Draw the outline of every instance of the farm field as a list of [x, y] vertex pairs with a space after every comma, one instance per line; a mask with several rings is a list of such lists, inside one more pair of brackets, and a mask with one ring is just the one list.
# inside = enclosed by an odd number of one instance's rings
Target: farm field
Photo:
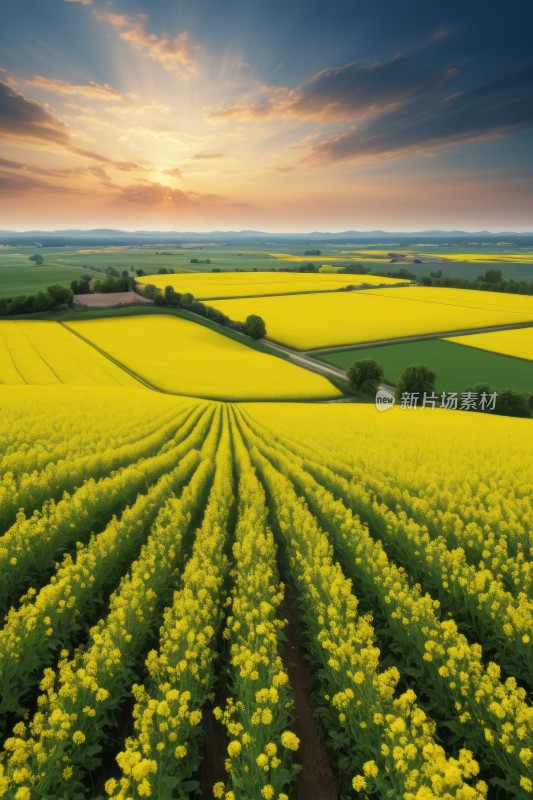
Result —
[[[302, 263], [313, 262], [318, 268], [322, 265], [360, 264], [372, 271], [396, 270], [403, 266], [420, 275], [428, 275], [436, 269], [442, 269], [444, 275], [474, 280], [487, 269], [501, 269], [505, 278], [532, 282], [533, 278], [532, 250], [518, 246], [494, 245], [481, 247], [449, 246], [437, 247], [425, 244], [388, 243], [370, 247], [358, 245], [327, 243], [319, 245], [321, 256], [305, 256], [305, 245], [288, 247], [286, 243], [269, 242], [264, 244], [216, 244], [200, 241], [196, 244], [149, 246], [92, 246], [80, 247], [58, 246], [18, 246], [0, 247], [0, 297], [34, 293], [56, 283], [66, 286], [88, 271], [83, 267], [114, 268], [120, 271], [127, 270], [134, 276], [136, 269], [141, 269], [149, 275], [158, 273], [159, 269], [173, 270], [177, 273], [211, 274], [214, 267], [224, 272], [293, 269]], [[28, 259], [38, 251], [46, 261], [40, 266], [32, 265]], [[390, 252], [404, 254], [409, 260], [391, 264]], [[413, 264], [415, 258], [424, 262]]]
[[119, 386], [135, 388], [141, 388], [141, 384], [130, 375], [57, 322], [32, 320], [30, 321], [0, 321], [0, 384], [62, 384], [106, 386]]
[[447, 332], [517, 322], [533, 322], [533, 297], [458, 289], [417, 287], [419, 286], [323, 294], [280, 297], [257, 297], [252, 299], [222, 300], [216, 302], [216, 307], [233, 319], [243, 319], [250, 313], [259, 314], [265, 321], [269, 338], [300, 350], [307, 350], [390, 339], [412, 335]]
[[320, 399], [340, 397], [341, 393], [326, 379], [274, 356], [260, 352], [206, 327], [184, 319], [162, 315], [99, 319], [66, 323], [69, 329], [75, 332], [158, 389], [177, 394], [220, 399]]
[[515, 357], [522, 359], [533, 360], [533, 328], [526, 328], [518, 330], [503, 331], [485, 334], [479, 334], [466, 337], [452, 337], [448, 341], [467, 346]]
[[[499, 391], [510, 388], [520, 391], [533, 392], [533, 367], [531, 363], [520, 358], [514, 358], [488, 351], [493, 349], [486, 347], [487, 352], [479, 350], [476, 345], [470, 346], [470, 339], [476, 340], [508, 333], [521, 333], [526, 330], [531, 339], [533, 328], [499, 332], [495, 334], [471, 335], [444, 340], [436, 339], [333, 352], [320, 356], [321, 360], [347, 370], [354, 362], [364, 359], [375, 359], [383, 368], [386, 381], [395, 385], [401, 373], [408, 365], [423, 363], [437, 374], [436, 387], [437, 392], [461, 392], [475, 384], [485, 383]], [[531, 341], [530, 354], [533, 359], [533, 341]]]
[[[405, 268], [421, 276], [429, 276], [436, 271], [442, 270], [443, 277], [461, 278], [473, 281], [488, 269], [502, 270], [503, 278], [510, 280], [533, 282], [533, 255], [530, 248], [511, 243], [475, 245], [456, 244], [449, 242], [443, 242], [439, 244], [391, 242], [370, 247], [344, 246], [336, 249], [335, 254], [340, 257], [349, 258], [368, 267], [372, 271], [385, 271]], [[391, 254], [403, 256], [394, 263], [391, 263]]]
[[152, 284], [162, 289], [169, 284], [179, 293], [190, 292], [197, 299], [216, 299], [230, 297], [294, 294], [301, 293], [335, 291], [350, 285], [359, 285], [365, 283], [370, 285], [383, 284], [393, 285], [401, 282], [394, 279], [368, 275], [284, 273], [272, 272], [241, 272], [237, 273], [155, 275], [138, 279], [139, 284]]
[[15, 387], [2, 388], [1, 568], [0, 605], [6, 617], [0, 633], [0, 798], [51, 800], [187, 797], [284, 800], [299, 792], [298, 764], [310, 769], [308, 741], [317, 734], [302, 713], [302, 703], [313, 707], [324, 744], [314, 753], [318, 792], [326, 764], [332, 775], [328, 797], [427, 798], [431, 800], [526, 800], [532, 793], [533, 712], [526, 696], [532, 673], [530, 638], [532, 617], [528, 530], [533, 522], [530, 481], [533, 465], [533, 428], [528, 420], [427, 410], [376, 412], [372, 406], [282, 403], [224, 404], [121, 388]]
[[40, 266], [34, 266], [24, 262], [24, 257], [14, 264], [11, 258], [9, 263], [2, 263], [1, 252], [0, 250], [0, 296], [16, 296], [33, 294], [44, 290], [49, 286], [57, 284], [68, 287], [73, 280], [80, 278], [85, 271], [55, 264], [47, 263]]

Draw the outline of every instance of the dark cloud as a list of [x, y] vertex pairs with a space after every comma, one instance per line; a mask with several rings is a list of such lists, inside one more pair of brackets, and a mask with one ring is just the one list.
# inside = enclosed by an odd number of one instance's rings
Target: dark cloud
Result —
[[302, 118], [329, 119], [333, 117], [354, 117], [382, 113], [389, 108], [408, 102], [414, 98], [436, 92], [449, 85], [459, 72], [453, 65], [432, 66], [418, 53], [409, 55], [399, 55], [387, 61], [370, 64], [356, 61], [337, 67], [325, 68], [296, 88], [263, 87], [253, 95], [233, 104], [222, 105], [210, 110], [208, 115], [213, 119], [252, 118], [262, 119], [290, 115]]
[[0, 81], [0, 136], [36, 140], [42, 141], [65, 146], [70, 146], [70, 137], [68, 127], [44, 106], [27, 98], [4, 82]]
[[533, 64], [521, 70], [493, 80], [472, 89], [447, 96], [442, 94], [423, 94], [394, 110], [371, 120], [367, 124], [327, 137], [312, 147], [310, 159], [320, 162], [329, 162], [351, 158], [376, 156], [458, 143], [470, 140], [489, 138], [533, 129]]
[[0, 191], [5, 192], [23, 192], [43, 190], [49, 190], [49, 184], [28, 174], [7, 172], [0, 168]]
[[452, 65], [434, 68], [420, 64], [418, 58], [411, 56], [399, 56], [383, 63], [369, 64], [354, 62], [338, 68], [324, 69], [292, 93], [290, 108], [295, 114], [308, 115], [340, 114], [346, 116], [364, 114], [393, 105], [404, 104], [412, 99], [442, 89], [458, 72]]
[[58, 146], [85, 158], [126, 171], [140, 169], [136, 163], [113, 159], [91, 150], [77, 146], [72, 141], [70, 128], [57, 117], [45, 106], [28, 98], [4, 82], [0, 80], [0, 137]]
[[[22, 193], [29, 192], [65, 193], [74, 191], [71, 188], [59, 185], [53, 185], [37, 176], [23, 165], [19, 165], [15, 162], [7, 162], [8, 169], [3, 168], [5, 159], [0, 160], [0, 192]], [[36, 170], [36, 175], [44, 171]]]
[[[0, 158], [0, 186], [1, 190], [21, 192], [40, 191], [52, 193], [74, 192], [78, 194], [84, 194], [88, 192], [79, 181], [85, 178], [90, 177], [96, 178], [104, 188], [115, 188], [104, 169], [98, 165], [93, 165], [84, 167], [50, 168], [44, 168], [16, 161]], [[66, 185], [61, 181], [67, 181], [75, 178], [78, 182], [75, 187]]]

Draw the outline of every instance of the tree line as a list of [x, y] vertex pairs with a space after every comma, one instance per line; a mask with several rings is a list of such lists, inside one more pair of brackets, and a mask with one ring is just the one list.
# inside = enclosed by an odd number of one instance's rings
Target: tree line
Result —
[[154, 302], [154, 304], [163, 307], [170, 307], [182, 309], [199, 315], [229, 329], [242, 333], [256, 340], [263, 338], [266, 334], [266, 326], [262, 317], [252, 314], [248, 316], [244, 322], [231, 320], [227, 315], [215, 308], [198, 300], [190, 292], [182, 293], [176, 292], [172, 286], [166, 286], [163, 291], [158, 287], [152, 284], [146, 284], [143, 289], [143, 295]]
[[64, 305], [70, 306], [72, 304], [73, 294], [72, 290], [59, 285], [53, 285], [44, 290], [31, 295], [22, 295], [9, 298], [0, 298], [0, 315], [16, 315], [43, 312], [51, 310]]
[[[433, 394], [435, 390], [436, 374], [433, 370], [422, 364], [408, 365], [400, 375], [395, 388], [396, 400], [400, 401], [403, 394], [414, 394], [421, 398], [425, 395]], [[364, 359], [354, 363], [348, 370], [348, 378], [350, 387], [357, 395], [375, 395], [380, 385], [384, 380], [384, 372], [382, 366], [373, 359]], [[495, 413], [503, 415], [529, 418], [533, 416], [533, 394], [523, 393], [510, 389], [506, 389], [497, 393], [497, 408], [492, 411], [486, 410], [482, 413]], [[483, 394], [490, 395], [495, 393], [495, 389], [487, 384], [480, 383], [466, 388], [463, 393]], [[480, 411], [475, 408], [461, 410]]]
[[449, 276], [443, 276], [443, 270], [431, 271], [429, 276], [425, 275], [418, 275], [403, 267], [397, 270], [373, 273], [380, 276], [416, 281], [426, 286], [467, 289], [527, 295], [533, 295], [533, 282], [519, 281], [512, 279], [504, 279], [501, 270], [489, 269], [472, 281], [464, 278]]

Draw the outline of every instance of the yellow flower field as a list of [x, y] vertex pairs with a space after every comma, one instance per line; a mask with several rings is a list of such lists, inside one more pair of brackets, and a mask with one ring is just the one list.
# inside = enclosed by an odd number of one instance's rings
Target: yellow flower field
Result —
[[533, 297], [470, 290], [424, 287], [399, 287], [392, 289], [381, 289], [327, 294], [217, 301], [216, 307], [233, 319], [243, 319], [250, 313], [258, 314], [265, 320], [268, 337], [301, 350], [367, 342], [413, 335], [450, 332], [515, 322], [533, 321]]
[[118, 386], [140, 388], [140, 384], [133, 378], [57, 322], [49, 321], [0, 321], [0, 384], [61, 384], [111, 386]]
[[203, 326], [183, 319], [161, 315], [100, 319], [68, 323], [69, 327], [97, 346], [155, 387], [172, 393], [216, 399], [242, 399], [331, 398], [340, 396], [340, 392], [326, 379], [278, 358], [258, 351]]
[[[306, 770], [305, 749], [317, 734], [302, 719], [293, 699], [304, 668], [313, 682], [313, 693], [303, 690], [321, 736], [334, 739], [339, 756], [317, 749], [317, 762], [335, 771], [335, 796], [438, 800], [528, 800], [532, 797], [533, 711], [528, 700], [533, 665], [530, 540], [533, 512], [530, 477], [533, 466], [533, 427], [530, 420], [448, 411], [394, 409], [384, 414], [365, 404], [213, 403], [141, 389], [58, 386], [1, 386], [0, 451], [0, 609], [5, 621], [0, 632], [0, 797], [6, 800], [167, 798], [188, 797], [204, 767], [211, 783], [205, 796], [229, 800], [287, 800], [296, 794], [299, 766]], [[218, 726], [226, 732], [220, 749], [206, 749], [206, 736]], [[210, 779], [214, 751], [226, 768]], [[217, 682], [224, 688], [212, 703]]]
[[[431, 258], [437, 261], [454, 261], [478, 263], [490, 263], [499, 262], [504, 263], [508, 262], [513, 263], [533, 264], [533, 253], [515, 253], [497, 254], [488, 252], [484, 253], [449, 253], [445, 248], [441, 253], [426, 252], [411, 250], [403, 247], [397, 248], [391, 247], [390, 249], [396, 252], [417, 257]], [[356, 251], [343, 251], [348, 256], [355, 258], [366, 255], [387, 257], [385, 251], [376, 249], [365, 249]], [[395, 267], [401, 267], [400, 262]]]
[[451, 337], [447, 340], [457, 343], [480, 349], [529, 360], [533, 360], [533, 327], [527, 328], [456, 337]]
[[[248, 272], [223, 272], [219, 273], [201, 273], [150, 275], [137, 279], [139, 284], [152, 284], [162, 289], [167, 286], [172, 286], [177, 292], [184, 293], [188, 292], [198, 299], [210, 299], [260, 295], [276, 295], [332, 291], [351, 285], [359, 285], [365, 283], [372, 285], [394, 284], [400, 282], [395, 279], [371, 275], [351, 275], [331, 273]], [[300, 260], [309, 261], [309, 257]], [[324, 263], [333, 260], [325, 259]]]

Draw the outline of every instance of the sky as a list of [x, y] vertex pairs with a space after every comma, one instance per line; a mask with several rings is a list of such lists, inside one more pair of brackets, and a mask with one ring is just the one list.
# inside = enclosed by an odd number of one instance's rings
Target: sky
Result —
[[128, 230], [234, 230], [301, 231], [462, 229], [531, 231], [533, 227], [533, 6], [529, 0], [449, 0], [437, 3], [426, 0], [289, 0], [2, 0], [0, 34], [0, 229], [117, 228]]

